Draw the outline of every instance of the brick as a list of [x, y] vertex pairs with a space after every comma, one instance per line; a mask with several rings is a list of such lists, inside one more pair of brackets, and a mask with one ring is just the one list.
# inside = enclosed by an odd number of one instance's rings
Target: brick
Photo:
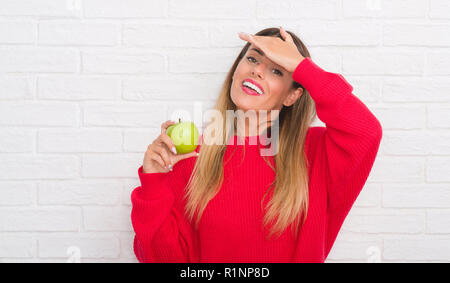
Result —
[[450, 189], [447, 185], [441, 184], [383, 184], [383, 195], [382, 199], [383, 207], [412, 208], [443, 208], [447, 207], [450, 200]]
[[149, 128], [151, 129], [139, 130], [124, 130], [124, 150], [127, 152], [134, 152], [145, 153], [149, 145], [154, 142], [154, 141], [161, 133], [161, 128]]
[[376, 207], [380, 205], [381, 203], [381, 184], [378, 184], [366, 183], [364, 187], [359, 195], [356, 200], [354, 204], [355, 207]]
[[405, 130], [422, 129], [426, 128], [426, 108], [422, 105], [413, 105], [409, 106], [394, 106], [372, 107], [371, 110], [372, 112], [380, 121], [384, 130]]
[[444, 130], [438, 130], [422, 132], [423, 131], [384, 131], [380, 147], [383, 153], [383, 154], [394, 155], [420, 155], [422, 156], [430, 155], [450, 154], [450, 145], [448, 141], [450, 138], [450, 134]]
[[122, 191], [122, 184], [116, 181], [86, 180], [82, 180], [80, 181], [64, 181], [42, 182], [39, 183], [38, 192], [38, 203], [41, 205], [118, 205]]
[[65, 263], [68, 262], [64, 259], [47, 259], [29, 258], [31, 259], [25, 258], [7, 258], [3, 259], [0, 259], [0, 263]]
[[88, 231], [122, 231], [127, 232], [132, 231], [131, 218], [131, 208], [127, 207], [102, 208], [96, 207], [84, 207], [83, 212], [84, 228]]
[[0, 43], [15, 44], [33, 44], [36, 40], [36, 28], [34, 22], [24, 21], [0, 21]]
[[404, 0], [400, 1], [378, 0], [368, 0], [364, 1], [358, 0], [343, 0], [342, 4], [343, 6], [343, 16], [346, 18], [384, 18], [388, 19], [393, 18], [425, 18], [427, 14], [426, 15], [428, 1], [418, 0]]
[[122, 152], [122, 135], [121, 130], [117, 129], [43, 129], [38, 131], [38, 152]]
[[430, 148], [430, 153], [433, 155], [438, 155], [442, 154], [449, 155], [450, 153], [450, 144], [448, 141], [450, 138], [450, 132], [443, 130], [445, 131], [433, 131], [429, 136]]
[[33, 152], [34, 148], [35, 138], [35, 132], [30, 130], [21, 129], [15, 128], [3, 128], [0, 132], [0, 152], [5, 153], [9, 152], [10, 153], [28, 153]]
[[339, 260], [340, 262], [343, 260], [356, 260], [360, 262], [366, 262], [370, 259], [371, 253], [378, 250], [381, 257], [382, 249], [382, 238], [376, 235], [376, 236], [364, 234], [340, 233], [337, 238], [328, 256], [327, 260]]
[[[179, 51], [169, 54], [169, 71], [172, 73], [227, 73], [238, 54], [237, 52], [209, 50], [204, 50], [200, 51], [196, 50], [189, 50], [184, 51]], [[211, 58], [214, 58], [214, 64], [211, 63]]]
[[171, 0], [169, 3], [169, 18], [193, 18], [197, 19], [201, 18], [212, 19], [245, 19], [254, 18], [255, 14], [255, 1], [248, 1], [230, 0], [226, 2], [218, 1], [199, 0], [195, 1]]
[[426, 167], [426, 181], [434, 183], [439, 182], [448, 182], [450, 181], [450, 177], [448, 173], [449, 171], [450, 173], [450, 157], [442, 156], [432, 156], [427, 158]]
[[340, 51], [333, 47], [316, 47], [312, 50], [311, 48], [310, 53], [312, 53], [312, 59], [314, 63], [315, 63], [323, 69], [329, 72], [342, 74], [346, 78], [349, 74], [342, 73], [342, 60], [340, 55]]
[[130, 206], [132, 205], [131, 200], [131, 194], [134, 189], [141, 185], [138, 177], [133, 178], [135, 179], [128, 179], [124, 181], [124, 186], [122, 192], [122, 204], [126, 206]]
[[78, 231], [80, 227], [80, 210], [76, 208], [0, 208], [0, 226], [2, 232], [8, 231], [23, 232], [40, 232], [63, 231]]
[[288, 1], [281, 1], [275, 2], [267, 0], [262, 0], [257, 2], [257, 18], [264, 19], [303, 19], [307, 18], [322, 19], [336, 19], [337, 17], [340, 3], [336, 0], [314, 1], [310, 0], [304, 1], [296, 1], [292, 0]]
[[[343, 71], [348, 74], [369, 75], [422, 75], [424, 68], [424, 57], [423, 53], [412, 51], [404, 51], [400, 52], [390, 51], [379, 51], [375, 50], [371, 51], [353, 50], [355, 51], [343, 51]], [[410, 59], [414, 57], [414, 61]]]
[[427, 211], [427, 233], [440, 234], [446, 234], [450, 233], [450, 210], [448, 209], [433, 209]]
[[81, 15], [81, 0], [69, 0], [65, 1], [57, 0], [42, 0], [38, 1], [32, 0], [2, 0], [2, 4], [0, 7], [0, 15], [11, 16], [43, 16], [66, 17], [73, 17]]
[[431, 136], [420, 131], [384, 131], [382, 140], [383, 146], [383, 153], [391, 155], [422, 155], [424, 156], [430, 154], [432, 145], [432, 140]]
[[125, 2], [121, 0], [90, 0], [88, 1], [84, 1], [84, 12], [86, 17], [91, 18], [165, 18], [167, 14], [167, 0], [129, 0]]
[[[364, 23], [360, 21], [345, 21], [343, 22], [325, 22], [320, 24], [308, 22], [302, 23], [296, 28], [297, 34], [303, 41], [308, 43], [308, 46], [329, 45], [360, 46], [375, 46], [381, 43], [381, 27], [379, 24], [369, 23]], [[320, 34], [322, 36], [316, 36]]]
[[21, 181], [19, 182], [0, 182], [0, 206], [22, 206], [31, 205], [34, 203], [36, 187], [35, 184], [27, 182]]
[[447, 78], [431, 77], [430, 78], [424, 77], [417, 77], [413, 78], [403, 77], [392, 77], [388, 78], [384, 78], [382, 90], [383, 96], [383, 101], [390, 102], [424, 102], [422, 103], [431, 102], [450, 102], [448, 95], [450, 91], [450, 82]]
[[44, 102], [31, 101], [29, 102], [2, 102], [0, 105], [0, 125], [5, 126], [78, 126], [79, 122], [79, 110], [77, 104], [67, 103], [62, 103], [56, 102], [52, 103]]
[[36, 245], [35, 242], [31, 236], [14, 236], [0, 235], [0, 258], [10, 257], [11, 258], [30, 258], [35, 256]]
[[120, 98], [121, 91], [120, 80], [115, 78], [111, 78], [99, 76], [79, 76], [75, 75], [63, 76], [53, 76], [40, 76], [38, 79], [38, 96], [40, 99], [63, 100], [116, 100]]
[[441, 129], [443, 128], [448, 129], [450, 125], [450, 118], [448, 114], [450, 109], [450, 105], [443, 104], [441, 105], [428, 105], [427, 108], [427, 116], [428, 128], [435, 129]]
[[0, 171], [0, 179], [12, 180], [13, 179], [54, 179], [75, 178], [79, 177], [79, 159], [75, 156], [38, 156], [22, 155], [15, 154], [17, 155], [5, 155], [1, 156]]
[[39, 35], [38, 44], [65, 45], [94, 45], [109, 46], [116, 45], [119, 39], [120, 27], [118, 24], [112, 23], [91, 22], [69, 21], [57, 21], [54, 20], [50, 21], [41, 21], [39, 24]]
[[139, 263], [137, 259], [136, 258], [132, 259], [129, 259], [121, 258], [119, 259], [91, 259], [81, 260], [82, 263]]
[[398, 46], [402, 45], [407, 46], [434, 46], [439, 47], [450, 46], [450, 36], [448, 32], [450, 25], [440, 24], [387, 24], [383, 26], [383, 45], [388, 46]]
[[414, 210], [408, 211], [392, 209], [368, 208], [353, 208], [349, 214], [349, 216], [343, 224], [342, 229], [344, 231], [359, 233], [371, 233], [375, 234], [384, 233], [403, 233], [408, 234], [421, 233], [425, 231], [425, 221], [426, 219], [424, 211]]
[[417, 260], [422, 262], [426, 260], [443, 261], [450, 261], [450, 239], [446, 236], [424, 235], [398, 235], [386, 237], [384, 240], [384, 250], [383, 255], [386, 260], [396, 259], [404, 261]]
[[431, 52], [427, 52], [426, 61], [425, 74], [428, 75], [450, 75], [450, 71], [448, 67], [450, 63], [450, 52], [443, 52], [429, 51]]
[[376, 158], [376, 159], [370, 174], [367, 181], [376, 182], [404, 182], [419, 183], [425, 181], [425, 172], [424, 165], [425, 161], [424, 158], [413, 157], [393, 156], [380, 156]]
[[83, 73], [116, 74], [135, 74], [160, 73], [165, 71], [165, 59], [163, 55], [151, 52], [140, 50], [120, 50], [88, 51], [82, 52], [83, 68]]
[[172, 101], [189, 100], [187, 101], [198, 100], [211, 100], [217, 98], [220, 92], [220, 87], [223, 82], [223, 75], [213, 74], [198, 74], [194, 75], [184, 75], [158, 76], [154, 76], [147, 78], [125, 78], [123, 82], [123, 95], [126, 100], [150, 101], [159, 100], [166, 100], [169, 96]]
[[31, 99], [33, 95], [34, 90], [35, 80], [29, 77], [17, 76], [0, 76], [0, 88], [2, 91], [0, 98], [0, 100], [18, 100]]
[[430, 6], [429, 17], [432, 19], [450, 19], [450, 5], [449, 1], [445, 0], [430, 0]]
[[160, 127], [160, 124], [165, 121], [167, 107], [160, 103], [134, 103], [128, 102], [126, 103], [86, 103], [84, 110], [84, 120], [85, 126], [98, 126], [131, 127]]
[[0, 72], [20, 72], [37, 73], [41, 72], [52, 73], [73, 73], [78, 71], [79, 67], [79, 53], [76, 49], [68, 48], [30, 47], [22, 47], [16, 46], [14, 47], [0, 47]]
[[96, 154], [84, 155], [82, 163], [82, 177], [136, 177], [137, 173], [137, 169], [142, 165], [142, 161], [144, 156], [144, 153], [140, 154]]
[[382, 84], [381, 79], [375, 78], [370, 77], [370, 78], [363, 77], [345, 76], [345, 78], [353, 87], [353, 94], [356, 96], [364, 103], [376, 102], [381, 100], [381, 86]]
[[73, 247], [79, 249], [80, 255], [79, 253], [80, 259], [87, 259], [118, 258], [120, 253], [120, 242], [115, 236], [87, 235], [78, 235], [75, 237], [71, 236], [67, 237], [57, 236], [38, 236], [39, 250], [39, 257], [44, 258], [63, 258], [70, 259], [70, 248]]
[[246, 43], [238, 37], [238, 32], [246, 32], [252, 34], [254, 34], [263, 28], [258, 28], [257, 25], [246, 22], [247, 23], [228, 23], [224, 25], [220, 23], [210, 22], [209, 25], [209, 30], [210, 46], [222, 48], [227, 47], [243, 47]]
[[121, 258], [124, 258], [136, 260], [136, 255], [134, 254], [133, 247], [134, 238], [135, 234], [133, 233], [121, 233], [121, 235], [119, 237], [121, 245]]
[[126, 46], [131, 46], [163, 47], [161, 48], [172, 47], [208, 47], [208, 33], [206, 28], [198, 25], [178, 24], [146, 24], [134, 23], [132, 24], [125, 24], [124, 31], [123, 41]]

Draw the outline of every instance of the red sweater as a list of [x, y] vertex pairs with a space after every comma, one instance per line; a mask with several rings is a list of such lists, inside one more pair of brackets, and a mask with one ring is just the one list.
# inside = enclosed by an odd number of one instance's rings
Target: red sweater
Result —
[[[245, 138], [245, 145], [236, 143], [237, 137], [233, 136], [235, 143], [227, 146], [225, 161], [236, 146], [237, 148], [230, 162], [226, 163], [224, 169], [224, 182], [219, 193], [209, 202], [200, 221], [198, 231], [183, 214], [184, 208], [183, 191], [195, 164], [196, 156], [177, 162], [169, 173], [142, 173], [142, 165], [138, 170], [141, 185], [133, 190], [131, 197], [133, 207], [131, 217], [135, 233], [134, 251], [139, 262], [275, 262], [325, 262], [344, 220], [364, 185], [375, 161], [382, 135], [382, 125], [363, 103], [352, 93], [353, 87], [339, 74], [324, 71], [310, 59], [306, 58], [300, 62], [293, 74], [293, 79], [306, 88], [315, 102], [317, 115], [327, 127], [310, 127], [305, 142], [305, 149], [310, 165], [308, 171], [310, 180], [309, 189], [309, 207], [306, 221], [301, 228], [298, 238], [294, 238], [289, 226], [280, 237], [266, 240], [262, 222], [264, 216], [259, 204], [268, 185], [274, 180], [275, 174], [259, 154], [258, 145]], [[244, 145], [246, 157], [241, 161]]]

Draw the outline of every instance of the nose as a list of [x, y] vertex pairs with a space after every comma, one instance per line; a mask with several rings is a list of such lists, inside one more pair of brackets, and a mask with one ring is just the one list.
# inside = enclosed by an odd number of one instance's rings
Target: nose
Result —
[[252, 71], [252, 75], [254, 76], [257, 75], [260, 79], [264, 78], [265, 66], [262, 64], [258, 64], [258, 66], [254, 67]]

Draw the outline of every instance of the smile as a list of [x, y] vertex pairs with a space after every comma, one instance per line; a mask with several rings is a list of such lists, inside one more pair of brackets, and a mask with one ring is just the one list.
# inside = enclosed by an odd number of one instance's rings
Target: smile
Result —
[[247, 87], [243, 85], [241, 85], [241, 89], [246, 93], [250, 95], [256, 96], [260, 96], [263, 94], [260, 94], [254, 90]]
[[262, 88], [259, 84], [254, 81], [250, 79], [245, 79], [242, 84], [241, 87], [243, 91], [250, 95], [255, 95], [257, 96], [265, 94]]

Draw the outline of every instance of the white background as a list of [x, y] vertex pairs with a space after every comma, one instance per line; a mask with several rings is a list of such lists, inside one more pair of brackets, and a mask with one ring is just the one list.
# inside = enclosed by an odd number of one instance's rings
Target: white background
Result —
[[315, 62], [325, 70], [342, 74], [354, 88], [354, 94], [362, 100], [382, 123], [383, 135], [379, 154], [366, 184], [343, 226], [327, 262], [364, 262], [371, 261], [394, 262], [450, 262], [450, 67], [450, 1], [444, 0], [301, 0], [282, 1], [264, 0], [153, 0], [1, 0], [0, 9], [0, 262], [57, 262], [76, 261], [80, 256], [82, 262], [136, 262], [132, 249], [133, 232], [130, 219], [130, 193], [139, 183], [137, 172], [147, 146], [159, 134], [161, 122], [170, 119], [174, 109], [186, 108], [190, 112], [194, 101], [204, 102], [204, 108], [214, 102], [227, 71], [245, 43], [236, 35], [239, 31], [254, 33], [264, 28], [282, 26], [298, 35], [308, 47]]

